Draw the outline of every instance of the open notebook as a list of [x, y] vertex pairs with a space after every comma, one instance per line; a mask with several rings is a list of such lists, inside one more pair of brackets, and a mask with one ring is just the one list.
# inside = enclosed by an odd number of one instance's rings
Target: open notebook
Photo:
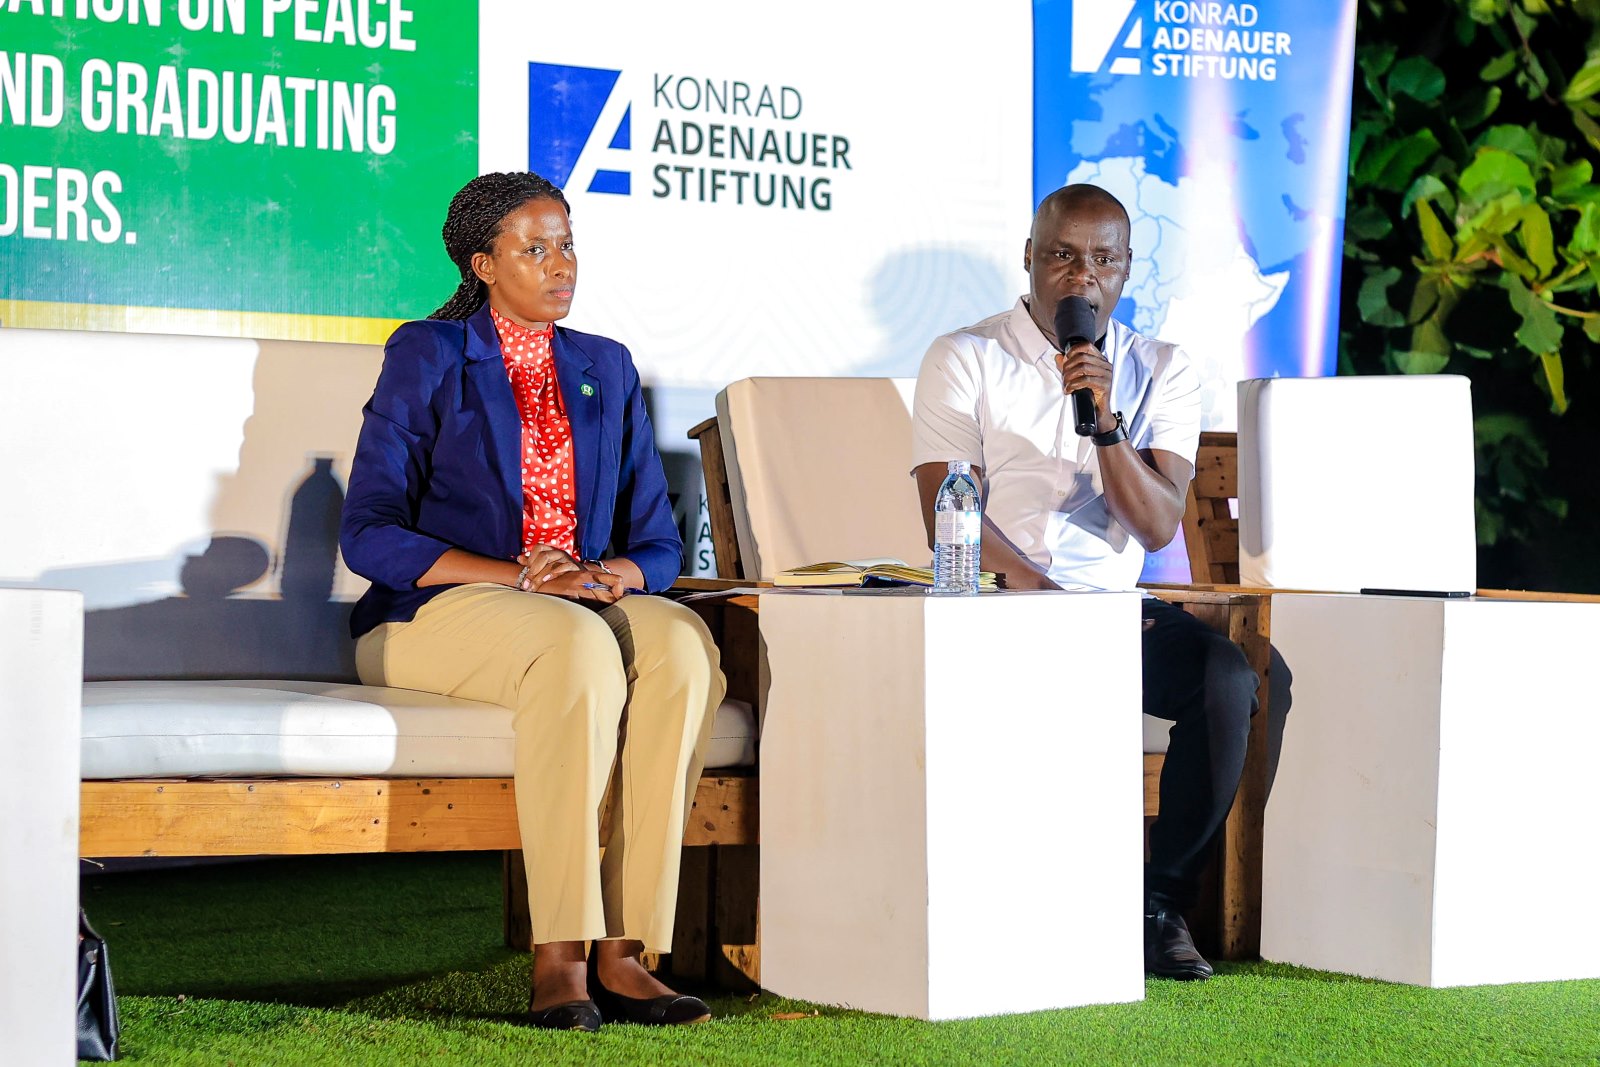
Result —
[[[932, 586], [935, 580], [931, 568], [913, 567], [895, 558], [873, 558], [860, 560], [823, 562], [778, 572], [774, 577], [774, 585], [781, 587], [829, 586], [850, 586], [880, 584]], [[979, 590], [994, 590], [998, 588], [993, 572], [980, 572]]]

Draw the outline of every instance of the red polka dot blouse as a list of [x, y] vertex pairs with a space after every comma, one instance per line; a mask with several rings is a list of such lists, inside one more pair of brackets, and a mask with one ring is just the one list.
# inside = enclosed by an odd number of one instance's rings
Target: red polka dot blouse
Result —
[[576, 502], [572, 433], [561, 396], [551, 349], [553, 323], [538, 332], [507, 319], [491, 308], [508, 374], [522, 423], [523, 548], [545, 543], [575, 554]]

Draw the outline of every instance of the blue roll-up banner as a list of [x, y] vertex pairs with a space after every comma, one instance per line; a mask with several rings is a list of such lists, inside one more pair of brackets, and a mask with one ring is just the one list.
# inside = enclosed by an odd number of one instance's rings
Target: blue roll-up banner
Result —
[[[1036, 0], [1034, 7], [1034, 201], [1066, 183], [1093, 182], [1121, 197], [1132, 218], [1133, 267], [1117, 316], [1145, 334], [1180, 344], [1196, 363], [1203, 383], [1205, 429], [1235, 428], [1235, 382], [1250, 377], [1331, 375], [1336, 368], [1337, 314], [1346, 185], [1356, 0], [1261, 0], [1249, 4], [1204, 0]], [[1183, 580], [1188, 570], [1180, 552], [1167, 551], [1150, 559], [1146, 580]]]

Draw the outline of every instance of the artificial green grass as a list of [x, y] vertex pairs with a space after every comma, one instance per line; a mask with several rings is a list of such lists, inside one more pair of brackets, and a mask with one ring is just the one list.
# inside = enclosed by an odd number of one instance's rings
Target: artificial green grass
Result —
[[1148, 983], [1146, 1002], [935, 1024], [804, 1005], [771, 996], [711, 998], [717, 1019], [708, 1025], [664, 1030], [612, 1025], [595, 1035], [539, 1032], [520, 1024], [527, 998], [529, 958], [500, 946], [498, 853], [301, 859], [87, 877], [83, 897], [91, 919], [109, 943], [124, 1023], [124, 1060], [135, 1064], [220, 1065], [583, 1064], [1184, 1064], [1600, 1064], [1600, 981], [1441, 990], [1416, 989], [1269, 964], [1224, 965], [1207, 984]]

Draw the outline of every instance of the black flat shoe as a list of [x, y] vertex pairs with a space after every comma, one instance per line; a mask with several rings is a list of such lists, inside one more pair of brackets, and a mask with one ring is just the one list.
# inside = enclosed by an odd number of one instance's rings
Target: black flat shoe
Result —
[[588, 991], [605, 1021], [635, 1023], [645, 1025], [682, 1025], [708, 1022], [712, 1017], [709, 1007], [700, 999], [692, 996], [672, 993], [652, 998], [630, 998], [606, 989], [599, 979], [595, 952], [591, 950], [588, 962]]
[[538, 1010], [530, 1009], [528, 1021], [535, 1028], [570, 1031], [597, 1032], [601, 1027], [603, 1019], [600, 1009], [591, 999], [560, 1004]]
[[1144, 920], [1145, 971], [1148, 976], [1176, 980], [1204, 980], [1213, 977], [1213, 968], [1196, 949], [1181, 913], [1165, 900], [1153, 898], [1146, 904]]

